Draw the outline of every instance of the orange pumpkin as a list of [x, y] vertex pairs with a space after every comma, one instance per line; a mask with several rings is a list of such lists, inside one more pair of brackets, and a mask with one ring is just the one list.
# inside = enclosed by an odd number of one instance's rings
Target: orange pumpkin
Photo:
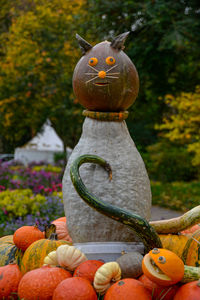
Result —
[[42, 267], [31, 271], [25, 274], [21, 280], [18, 289], [18, 294], [21, 300], [22, 299], [27, 299], [32, 300], [37, 299], [44, 300], [48, 300], [52, 299], [53, 293], [58, 284], [62, 281], [67, 278], [68, 278], [73, 276], [67, 271], [63, 269], [58, 267], [42, 266]]
[[147, 276], [143, 274], [144, 275], [140, 276], [138, 280], [143, 283], [146, 289], [151, 293], [152, 297], [152, 299], [159, 300], [172, 300], [174, 296], [179, 288], [179, 286], [178, 285], [166, 286], [168, 287], [161, 286], [154, 282], [150, 280]]
[[126, 300], [130, 299], [145, 300], [152, 300], [151, 295], [147, 289], [146, 289], [142, 283], [135, 279], [130, 278], [126, 278], [118, 281], [111, 286], [107, 291], [104, 297], [104, 300]]
[[174, 253], [173, 252], [166, 249], [159, 249], [155, 248], [143, 257], [142, 266], [143, 272], [149, 279], [158, 284], [164, 286], [168, 286], [174, 284], [178, 282], [183, 278], [184, 274], [184, 264], [182, 260]]
[[86, 300], [97, 300], [97, 296], [95, 291], [91, 284], [87, 279], [78, 277], [73, 277], [62, 281], [56, 288], [53, 294], [53, 300], [67, 300], [65, 299], [72, 300], [79, 300], [77, 299]]
[[0, 268], [0, 299], [18, 299], [17, 294], [18, 286], [21, 279], [22, 278], [22, 274], [17, 264], [13, 263], [12, 265], [12, 263], [5, 266], [1, 267]]
[[200, 280], [198, 281], [196, 281], [190, 282], [181, 286], [177, 292], [174, 298], [174, 300], [196, 300], [200, 299]]
[[56, 233], [58, 237], [59, 240], [66, 240], [70, 242], [71, 244], [72, 242], [72, 240], [68, 232], [68, 230], [66, 222], [63, 221], [58, 219], [58, 220], [53, 221], [52, 224], [54, 224], [56, 227]]
[[84, 278], [88, 280], [92, 283], [93, 283], [95, 274], [99, 267], [101, 267], [104, 263], [102, 261], [96, 260], [87, 260], [83, 262], [75, 269], [73, 276], [76, 277], [80, 277]]
[[34, 226], [23, 226], [17, 229], [14, 234], [13, 237], [14, 244], [20, 249], [23, 251], [24, 251], [34, 242], [41, 239], [44, 239], [44, 233], [40, 231], [38, 227], [36, 225]]
[[66, 217], [61, 217], [57, 219], [52, 222], [53, 223], [56, 221], [61, 221], [66, 223]]

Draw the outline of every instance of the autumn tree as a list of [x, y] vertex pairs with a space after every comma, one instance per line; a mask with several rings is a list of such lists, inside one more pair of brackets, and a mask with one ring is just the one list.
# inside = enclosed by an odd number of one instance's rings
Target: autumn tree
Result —
[[144, 150], [146, 146], [155, 142], [157, 133], [153, 125], [162, 121], [162, 115], [166, 109], [165, 105], [158, 98], [163, 97], [168, 93], [176, 94], [182, 92], [193, 92], [196, 86], [200, 81], [200, 36], [199, 32], [200, 24], [200, 2], [195, 0], [143, 0], [139, 1], [119, 0], [87, 0], [87, 6], [90, 17], [86, 26], [90, 33], [102, 39], [108, 39], [123, 32], [131, 31], [125, 45], [125, 50], [135, 64], [139, 74], [140, 80], [140, 90], [138, 98], [135, 103], [131, 108], [127, 124], [136, 144]]
[[162, 137], [166, 138], [171, 142], [175, 142], [181, 145], [186, 145], [187, 151], [193, 154], [192, 164], [198, 168], [200, 165], [200, 86], [197, 86], [195, 92], [191, 93], [182, 92], [179, 96], [166, 95], [165, 102], [168, 107], [168, 112], [166, 112], [163, 118], [163, 124], [155, 126], [161, 133]]
[[67, 145], [73, 147], [78, 139], [81, 128], [81, 108], [74, 100], [72, 89], [72, 76], [74, 67], [81, 55], [75, 37], [76, 32], [81, 32], [80, 22], [84, 15], [82, 8], [83, 1], [77, 0], [72, 1], [66, 0], [37, 0], [31, 1], [27, 0], [23, 1], [26, 8], [13, 11], [12, 21], [8, 31], [1, 35], [1, 40], [3, 47], [3, 55], [0, 62], [0, 132], [4, 139], [5, 148], [12, 149], [23, 144], [35, 135], [47, 118], [51, 119], [54, 127], [58, 134], [61, 138], [65, 149]]

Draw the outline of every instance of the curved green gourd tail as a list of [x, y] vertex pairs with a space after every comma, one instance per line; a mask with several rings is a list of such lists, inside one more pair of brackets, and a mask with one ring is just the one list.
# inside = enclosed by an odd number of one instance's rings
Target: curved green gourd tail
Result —
[[154, 248], [162, 248], [162, 244], [160, 239], [154, 228], [143, 218], [140, 216], [124, 209], [118, 207], [105, 202], [99, 199], [94, 195], [88, 191], [82, 180], [80, 176], [79, 171], [80, 166], [84, 163], [95, 163], [103, 167], [109, 174], [109, 178], [112, 179], [112, 171], [110, 165], [103, 159], [97, 156], [93, 155], [82, 155], [76, 159], [71, 165], [70, 170], [70, 174], [72, 182], [77, 192], [82, 199], [90, 206], [102, 214], [111, 218], [127, 226], [132, 229], [135, 233], [142, 241], [145, 247], [145, 252], [148, 252]]

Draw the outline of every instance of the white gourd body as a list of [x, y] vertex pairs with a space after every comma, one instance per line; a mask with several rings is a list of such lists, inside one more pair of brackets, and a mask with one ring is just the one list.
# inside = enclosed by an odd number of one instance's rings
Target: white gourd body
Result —
[[87, 188], [95, 195], [108, 203], [115, 205], [133, 212], [149, 220], [151, 209], [151, 192], [149, 180], [144, 163], [130, 135], [127, 127], [125, 121], [120, 122], [108, 121], [100, 121], [90, 118], [86, 118], [84, 122], [82, 134], [68, 161], [63, 178], [63, 196], [64, 206], [68, 229], [74, 243], [97, 242], [131, 242], [135, 240], [133, 231], [124, 225], [101, 214], [86, 204], [79, 196], [74, 188], [70, 178], [70, 165], [78, 156], [86, 154], [98, 155], [103, 158], [111, 165], [112, 171], [112, 180], [109, 180], [108, 175], [104, 169], [98, 165], [94, 164], [83, 164], [80, 168], [80, 174], [83, 181]]

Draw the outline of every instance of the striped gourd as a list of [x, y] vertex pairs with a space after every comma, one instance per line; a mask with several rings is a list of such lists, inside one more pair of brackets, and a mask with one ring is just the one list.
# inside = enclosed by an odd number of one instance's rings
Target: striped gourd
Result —
[[12, 262], [14, 259], [19, 266], [20, 266], [23, 254], [24, 253], [13, 244], [9, 243], [3, 243], [1, 244], [0, 245], [0, 266], [4, 266], [9, 264], [11, 260]]
[[109, 174], [110, 180], [112, 177], [112, 173], [110, 165], [103, 159], [97, 156], [93, 155], [82, 155], [75, 160], [71, 165], [70, 170], [70, 174], [72, 182], [76, 190], [81, 198], [90, 206], [99, 212], [127, 226], [132, 229], [135, 233], [142, 241], [145, 247], [145, 251], [148, 252], [153, 248], [162, 248], [162, 244], [159, 237], [154, 228], [150, 226], [148, 222], [142, 217], [124, 209], [118, 207], [105, 202], [99, 199], [94, 195], [89, 192], [83, 183], [80, 176], [79, 171], [79, 167], [84, 163], [96, 163], [103, 167]]
[[70, 245], [72, 244], [67, 241], [63, 240], [57, 240], [57, 236], [56, 234], [52, 234], [49, 239], [41, 239], [31, 244], [26, 250], [23, 257], [21, 265], [21, 270], [23, 274], [29, 271], [40, 267], [43, 265], [44, 259], [50, 252], [55, 250], [61, 245], [68, 244], [66, 245]]
[[163, 247], [164, 248], [169, 250], [173, 252], [179, 256], [181, 259], [183, 252], [184, 248], [189, 238], [189, 237], [183, 235], [169, 234], [160, 234], [159, 236], [161, 240]]
[[191, 266], [200, 267], [200, 230], [198, 230], [192, 235], [191, 235], [186, 244], [183, 251], [182, 258], [182, 259], [186, 265]]

